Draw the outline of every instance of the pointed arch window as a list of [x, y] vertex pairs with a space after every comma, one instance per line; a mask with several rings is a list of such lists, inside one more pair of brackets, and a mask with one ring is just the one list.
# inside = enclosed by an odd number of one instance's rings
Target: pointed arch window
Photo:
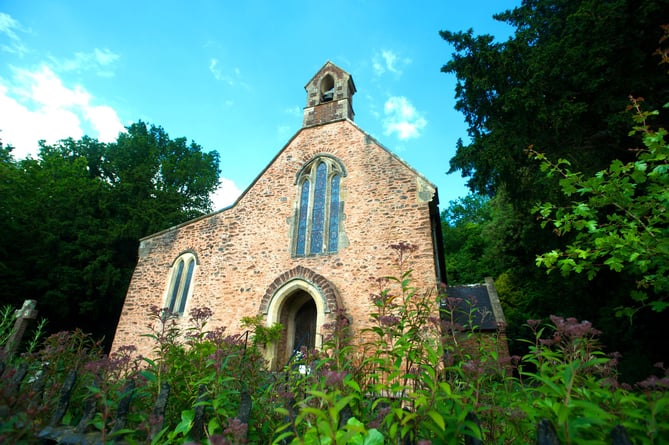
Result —
[[343, 166], [338, 160], [330, 156], [319, 156], [305, 165], [298, 173], [297, 182], [299, 192], [296, 231], [293, 252], [295, 256], [303, 256], [336, 253], [339, 247], [340, 216], [343, 204], [340, 200], [340, 190], [341, 178], [346, 175]]
[[171, 268], [165, 307], [172, 313], [183, 315], [190, 295], [192, 290], [193, 279], [196, 263], [196, 258], [194, 254], [190, 253], [185, 253], [178, 257]]

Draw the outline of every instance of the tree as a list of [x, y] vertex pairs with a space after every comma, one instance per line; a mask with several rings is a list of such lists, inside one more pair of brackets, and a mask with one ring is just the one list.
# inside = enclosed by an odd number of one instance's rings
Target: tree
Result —
[[0, 214], [8, 224], [0, 241], [0, 302], [16, 304], [29, 297], [38, 301], [40, 313], [48, 318], [51, 330], [81, 328], [111, 342], [133, 269], [136, 264], [139, 238], [211, 211], [210, 195], [218, 185], [219, 160], [217, 152], [204, 152], [200, 146], [183, 138], [171, 139], [163, 128], [139, 122], [128, 127], [116, 142], [105, 144], [86, 136], [79, 140], [67, 139], [53, 145], [42, 143], [38, 158], [15, 161], [6, 148], [0, 158]]
[[442, 211], [441, 216], [442, 231], [446, 261], [447, 281], [449, 285], [481, 283], [488, 276], [496, 276], [504, 271], [500, 267], [502, 263], [497, 256], [499, 252], [497, 242], [501, 239], [497, 236], [499, 227], [494, 227], [491, 223], [498, 212], [503, 211], [504, 204], [497, 198], [491, 199], [483, 195], [470, 194], [462, 198], [450, 202], [448, 207]]
[[[219, 159], [217, 152], [204, 153], [201, 146], [192, 141], [189, 145], [185, 138], [170, 139], [167, 133], [160, 127], [148, 126], [142, 121], [127, 127], [127, 133], [121, 133], [116, 143], [110, 145], [105, 156], [109, 171], [106, 176], [123, 192], [139, 201], [155, 204], [166, 208], [137, 209], [152, 212], [158, 211], [163, 214], [155, 221], [162, 226], [166, 222], [173, 224], [198, 216], [211, 210], [210, 195], [218, 185]], [[154, 223], [153, 227], [147, 227], [148, 233], [159, 229]], [[163, 212], [170, 209], [169, 214]]]
[[485, 244], [481, 234], [483, 224], [489, 220], [487, 198], [483, 196], [470, 194], [463, 198], [450, 202], [448, 207], [441, 214], [441, 224], [446, 264], [447, 284], [452, 285], [482, 282], [485, 273], [482, 269], [481, 265], [485, 251]]
[[[22, 178], [21, 174], [12, 155], [13, 147], [4, 145], [0, 139], [0, 218], [3, 222], [3, 230], [0, 230], [0, 277], [10, 274], [12, 265], [10, 260], [14, 254], [13, 244], [16, 240], [15, 235], [20, 232], [20, 224], [17, 220], [15, 212], [18, 206], [21, 202], [21, 197], [20, 192], [25, 189], [20, 182]], [[16, 300], [12, 299], [12, 303], [20, 301], [20, 295]], [[0, 290], [3, 285], [3, 280], [0, 278]]]
[[496, 42], [491, 35], [474, 36], [472, 28], [466, 32], [441, 31], [441, 35], [456, 51], [441, 71], [457, 75], [456, 108], [463, 113], [469, 127], [470, 143], [458, 142], [456, 155], [451, 159], [451, 172], [460, 171], [467, 177], [472, 191], [494, 195], [502, 186], [514, 202], [534, 202], [535, 198], [549, 196], [551, 189], [524, 153], [530, 144], [551, 157], [569, 159], [575, 167], [584, 172], [596, 172], [613, 159], [630, 157], [624, 149], [630, 144], [627, 134], [629, 119], [623, 112], [628, 95], [654, 97], [667, 88], [666, 78], [652, 55], [662, 34], [660, 26], [666, 18], [669, 0], [525, 0], [520, 7], [498, 14], [494, 18], [515, 27], [515, 34], [504, 43]]
[[[669, 148], [665, 139], [668, 132], [664, 129], [652, 130], [646, 120], [658, 112], [642, 112], [639, 99], [631, 98], [637, 124], [632, 132], [641, 134], [644, 147], [634, 150], [637, 159], [626, 163], [614, 159], [609, 167], [591, 176], [572, 171], [568, 160], [560, 159], [554, 164], [541, 153], [532, 151], [533, 158], [540, 160], [542, 169], [550, 175], [559, 175], [562, 193], [573, 201], [567, 206], [558, 206], [547, 201], [535, 207], [542, 220], [542, 226], [551, 225], [559, 236], [574, 232], [576, 236], [570, 244], [538, 256], [537, 264], [550, 270], [559, 269], [565, 274], [572, 272], [585, 273], [591, 280], [605, 266], [616, 272], [626, 271], [634, 276], [638, 289], [631, 294], [637, 305], [647, 305], [659, 312], [669, 307], [668, 295], [669, 289]], [[637, 308], [628, 306], [620, 309], [631, 316]]]

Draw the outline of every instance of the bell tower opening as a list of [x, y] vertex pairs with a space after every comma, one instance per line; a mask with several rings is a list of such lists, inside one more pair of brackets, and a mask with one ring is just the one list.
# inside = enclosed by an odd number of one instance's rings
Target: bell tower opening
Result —
[[321, 81], [320, 91], [321, 93], [321, 103], [331, 101], [333, 100], [335, 91], [335, 84], [334, 79], [331, 74], [326, 74]]

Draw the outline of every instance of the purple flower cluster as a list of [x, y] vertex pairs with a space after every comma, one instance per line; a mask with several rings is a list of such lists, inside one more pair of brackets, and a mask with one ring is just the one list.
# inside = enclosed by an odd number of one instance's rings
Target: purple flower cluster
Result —
[[485, 373], [484, 365], [478, 360], [470, 360], [462, 363], [462, 369], [465, 374], [475, 379]]
[[407, 242], [400, 242], [395, 244], [391, 244], [389, 247], [394, 250], [397, 254], [397, 261], [400, 266], [402, 266], [407, 258], [415, 251], [419, 248], [415, 245]]
[[212, 318], [214, 312], [208, 307], [196, 307], [191, 309], [189, 313], [190, 317], [189, 321], [194, 324], [198, 326], [202, 325]]
[[379, 322], [382, 326], [393, 327], [391, 326], [396, 326], [400, 321], [401, 320], [397, 317], [392, 315], [383, 315], [378, 318]]
[[465, 301], [461, 298], [453, 297], [448, 297], [442, 300], [442, 305], [444, 310], [451, 314], [455, 313], [456, 311], [461, 309], [462, 303]]
[[591, 322], [585, 320], [580, 322], [574, 317], [565, 318], [552, 315], [549, 317], [556, 328], [556, 334], [559, 338], [563, 336], [568, 339], [591, 338], [597, 337], [601, 332], [593, 327]]
[[375, 418], [370, 422], [368, 423], [367, 428], [370, 429], [375, 428], [379, 428], [381, 425], [386, 416], [390, 414], [391, 413], [391, 409], [388, 405], [384, 407], [380, 408], [376, 414]]
[[530, 319], [526, 321], [528, 325], [533, 331], [537, 332], [536, 331], [539, 327], [541, 324], [542, 320], [540, 319]]
[[226, 327], [223, 326], [207, 332], [205, 336], [205, 340], [211, 341], [216, 344], [220, 344], [225, 341], [226, 337], [227, 338], [224, 334]]
[[166, 307], [161, 308], [155, 305], [150, 305], [148, 311], [151, 319], [155, 319], [159, 321], [163, 324], [165, 324], [169, 321], [178, 318], [178, 314], [172, 312]]
[[336, 387], [340, 387], [344, 380], [344, 378], [349, 374], [345, 371], [335, 371], [329, 370], [324, 373], [326, 387], [331, 388]]
[[417, 245], [407, 242], [402, 241], [396, 244], [392, 244], [391, 243], [390, 248], [399, 252], [412, 252], [418, 249]]
[[652, 390], [665, 391], [669, 390], [669, 368], [665, 368], [664, 363], [662, 362], [654, 363], [654, 367], [658, 368], [664, 372], [664, 377], [659, 377], [652, 375], [645, 379], [637, 383], [636, 386], [646, 390]]

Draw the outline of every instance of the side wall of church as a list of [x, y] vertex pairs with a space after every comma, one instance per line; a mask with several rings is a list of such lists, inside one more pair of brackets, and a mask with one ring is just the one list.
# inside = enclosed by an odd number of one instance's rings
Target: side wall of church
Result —
[[[286, 146], [233, 207], [176, 227], [144, 239], [141, 243], [138, 263], [132, 279], [114, 341], [113, 350], [125, 345], [136, 345], [141, 353], [150, 356], [151, 341], [140, 335], [148, 333], [148, 307], [164, 307], [169, 270], [177, 257], [187, 251], [194, 252], [198, 262], [193, 278], [193, 290], [180, 323], [187, 323], [190, 308], [208, 306], [215, 314], [208, 327], [226, 326], [226, 333], [241, 333], [240, 318], [258, 314], [262, 297], [277, 277], [299, 265], [310, 269], [328, 280], [336, 287], [343, 305], [353, 322], [353, 329], [358, 330], [368, 326], [371, 309], [370, 294], [376, 290], [370, 279], [398, 274], [397, 255], [389, 246], [402, 241], [415, 244], [417, 249], [411, 256], [409, 265], [414, 271], [414, 283], [422, 289], [433, 291], [437, 284], [428, 204], [434, 191], [424, 180], [349, 121], [343, 121], [302, 129]], [[298, 196], [296, 174], [303, 165], [319, 154], [329, 154], [339, 159], [348, 173], [342, 180], [340, 197], [343, 202], [342, 227], [339, 248], [335, 254], [306, 257], [291, 256], [294, 217]]]

